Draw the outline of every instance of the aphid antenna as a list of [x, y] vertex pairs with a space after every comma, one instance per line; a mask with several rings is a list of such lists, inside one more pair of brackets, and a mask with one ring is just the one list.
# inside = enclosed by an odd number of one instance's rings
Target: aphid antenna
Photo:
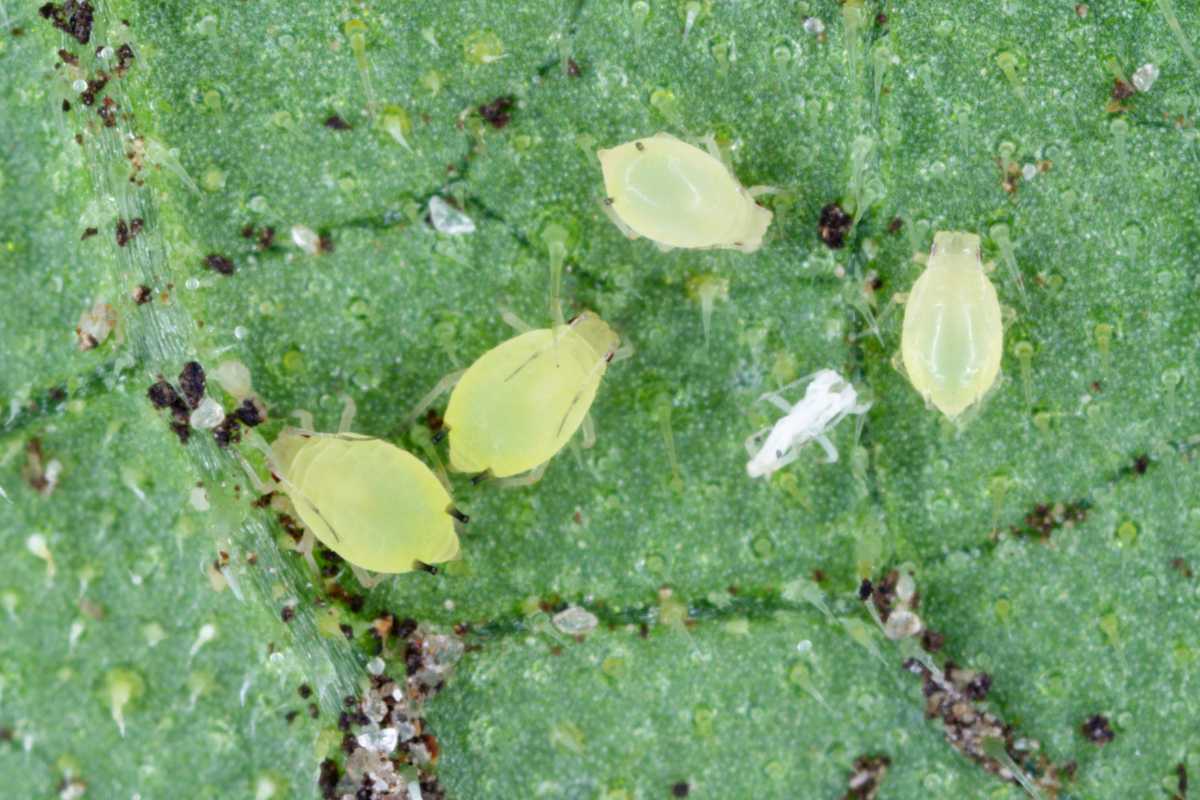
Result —
[[404, 428], [408, 427], [436, 401], [440, 396], [451, 389], [462, 377], [466, 370], [457, 370], [446, 375], [424, 396], [419, 400], [417, 404], [403, 419], [402, 424]]
[[[783, 393], [792, 388], [801, 385], [805, 385], [812, 381], [821, 370], [817, 370], [809, 373], [771, 391], [766, 392], [758, 397], [755, 402], [764, 402], [762, 401], [774, 402], [772, 398], [777, 398], [782, 399]], [[773, 403], [785, 412], [791, 412], [791, 403], [785, 408], [777, 403]]]
[[335, 529], [324, 517], [317, 506], [306, 496], [304, 492], [287, 478], [283, 471], [275, 461], [271, 449], [260, 436], [255, 435], [246, 439], [253, 447], [264, 454], [272, 474], [284, 488], [294, 503], [298, 499], [306, 503], [329, 529], [334, 538], [340, 542], [340, 538]]
[[470, 517], [455, 507], [450, 505], [446, 512], [457, 521], [465, 525], [470, 522]]

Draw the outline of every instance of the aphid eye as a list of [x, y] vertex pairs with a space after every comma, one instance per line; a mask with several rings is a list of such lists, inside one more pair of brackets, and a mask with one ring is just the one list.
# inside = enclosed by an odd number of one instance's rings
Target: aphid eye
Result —
[[643, 151], [645, 150], [645, 146], [644, 145], [641, 141], [637, 141], [636, 143], [635, 141], [635, 146], [639, 151]]

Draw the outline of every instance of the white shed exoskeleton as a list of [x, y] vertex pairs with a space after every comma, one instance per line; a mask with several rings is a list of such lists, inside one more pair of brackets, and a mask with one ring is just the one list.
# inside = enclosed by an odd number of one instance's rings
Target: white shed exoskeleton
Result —
[[710, 139], [708, 152], [665, 133], [659, 134], [598, 151], [606, 189], [605, 210], [616, 225], [630, 238], [646, 237], [664, 249], [677, 248], [701, 249], [710, 248], [734, 249], [749, 253], [759, 249], [773, 214], [755, 202], [754, 196], [774, 190], [763, 187], [744, 188], [720, 156]]
[[766, 477], [795, 460], [803, 446], [810, 441], [815, 441], [823, 448], [831, 463], [838, 461], [838, 452], [826, 434], [844, 417], [850, 414], [863, 415], [870, 407], [870, 403], [861, 401], [854, 386], [833, 370], [825, 369], [816, 373], [807, 387], [804, 397], [794, 405], [790, 404], [777, 392], [767, 393], [762, 397], [787, 414], [770, 428], [765, 428], [749, 438], [745, 444], [751, 459], [746, 466], [750, 477]]

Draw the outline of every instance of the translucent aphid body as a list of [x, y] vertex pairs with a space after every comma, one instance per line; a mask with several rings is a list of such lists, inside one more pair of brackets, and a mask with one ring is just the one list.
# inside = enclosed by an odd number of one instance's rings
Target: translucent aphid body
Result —
[[718, 157], [663, 132], [653, 136], [598, 151], [607, 195], [606, 205], [615, 222], [632, 238], [643, 236], [667, 248], [715, 248], [736, 249], [747, 253], [758, 250], [773, 214], [755, 203], [751, 192], [745, 188]]
[[1003, 344], [1001, 311], [995, 290], [983, 270], [980, 253], [980, 238], [971, 232], [936, 232], [928, 264], [907, 298], [901, 340], [901, 353], [907, 376], [916, 390], [949, 418], [953, 419], [980, 400], [994, 384], [999, 373]]
[[501, 479], [542, 466], [563, 448], [583, 422], [620, 339], [597, 315], [586, 311], [567, 324], [523, 333], [486, 352], [467, 369], [453, 390], [443, 421], [449, 432], [450, 466], [458, 472], [487, 473]]
[[354, 434], [312, 434], [287, 428], [272, 445], [272, 465], [304, 525], [321, 542], [353, 565], [376, 572], [399, 573], [454, 559], [460, 551], [450, 495], [430, 469], [413, 455], [387, 442]]
[[772, 403], [786, 415], [771, 427], [758, 432], [747, 440], [746, 445], [751, 458], [747, 465], [749, 477], [767, 477], [796, 459], [801, 448], [810, 441], [816, 441], [824, 450], [830, 463], [838, 461], [838, 452], [826, 435], [848, 414], [865, 414], [871, 403], [861, 401], [853, 385], [833, 370], [825, 369], [816, 373], [807, 387], [803, 398], [792, 406], [778, 393], [768, 393], [762, 398]]

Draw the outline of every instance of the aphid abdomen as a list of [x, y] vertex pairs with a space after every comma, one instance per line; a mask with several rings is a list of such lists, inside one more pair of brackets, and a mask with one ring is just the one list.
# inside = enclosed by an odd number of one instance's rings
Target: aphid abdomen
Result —
[[302, 496], [292, 500], [303, 522], [321, 542], [353, 564], [376, 572], [397, 573], [413, 570], [415, 562], [436, 563], [450, 559], [459, 551], [452, 518], [446, 512], [453, 501], [426, 465], [407, 452], [379, 439], [318, 437], [298, 453], [294, 461], [295, 488]]
[[[1002, 355], [1002, 324], [999, 304], [994, 288], [983, 272], [977, 255], [978, 238], [969, 235], [938, 233], [929, 266], [914, 285], [907, 304], [902, 334], [902, 358], [913, 387], [949, 417], [954, 418], [982, 398], [996, 380]], [[969, 254], [938, 249], [936, 243], [949, 243], [958, 247], [973, 247]]]
[[604, 172], [605, 189], [611, 209], [630, 230], [662, 245], [683, 248], [735, 247], [748, 252], [758, 247], [772, 217], [771, 213], [757, 204], [720, 160], [700, 149], [662, 133], [597, 152]]
[[467, 371], [452, 392], [444, 422], [449, 431], [451, 467], [457, 471], [473, 473], [488, 471], [497, 478], [521, 474], [549, 460], [566, 444], [582, 422], [592, 402], [605, 369], [604, 354], [597, 354], [591, 345], [568, 326], [560, 329], [557, 339], [550, 329], [533, 330], [505, 342], [481, 356]]

